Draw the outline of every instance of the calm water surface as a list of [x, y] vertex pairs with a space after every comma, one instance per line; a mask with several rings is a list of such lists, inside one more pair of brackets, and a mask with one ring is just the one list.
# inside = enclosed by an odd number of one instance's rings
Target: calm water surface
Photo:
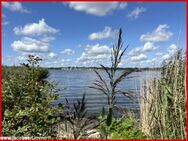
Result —
[[[66, 70], [68, 71], [62, 70], [49, 70], [50, 74], [49, 78], [49, 81], [54, 81], [58, 82], [58, 87], [60, 88], [64, 88], [66, 89], [61, 92], [60, 91], [61, 98], [53, 102], [53, 104], [64, 103], [66, 98], [68, 99], [70, 103], [71, 103], [77, 99], [81, 99], [83, 94], [86, 94], [87, 106], [88, 111], [92, 114], [97, 114], [101, 113], [103, 107], [106, 108], [107, 106], [107, 97], [99, 91], [88, 87], [93, 86], [93, 83], [97, 78], [96, 74], [92, 71], [88, 70]], [[138, 111], [139, 109], [139, 92], [144, 80], [151, 77], [158, 77], [159, 75], [159, 71], [144, 71], [140, 72], [135, 72], [129, 75], [130, 78], [123, 80], [120, 84], [118, 88], [118, 89], [126, 91], [131, 91], [135, 93], [134, 100], [135, 101], [132, 101], [128, 98], [125, 96], [121, 94], [117, 94], [117, 101], [116, 105], [124, 108], [131, 109]], [[98, 71], [104, 75], [102, 76], [108, 80], [106, 76], [103, 71]], [[118, 72], [121, 73], [121, 71]]]

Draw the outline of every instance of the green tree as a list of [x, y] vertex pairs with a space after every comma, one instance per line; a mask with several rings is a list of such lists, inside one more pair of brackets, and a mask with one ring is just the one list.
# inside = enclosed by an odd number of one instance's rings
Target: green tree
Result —
[[[56, 93], [60, 90], [55, 89], [55, 83], [50, 83], [45, 80], [48, 76], [48, 71], [39, 67], [38, 64], [41, 59], [35, 56], [29, 55], [28, 64], [24, 64], [19, 68], [10, 68], [8, 75], [2, 79], [3, 101], [3, 111], [2, 115], [3, 119], [2, 130], [3, 136], [40, 136], [51, 137], [55, 136], [55, 130], [51, 130], [54, 125], [59, 122], [59, 114], [63, 113], [62, 107], [54, 106], [50, 105], [51, 102], [58, 99], [59, 95]], [[8, 72], [5, 70], [9, 68], [3, 68], [6, 69], [2, 72]]]

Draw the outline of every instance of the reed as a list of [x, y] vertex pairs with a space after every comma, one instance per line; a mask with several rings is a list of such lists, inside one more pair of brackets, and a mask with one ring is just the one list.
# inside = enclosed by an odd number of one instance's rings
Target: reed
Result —
[[93, 86], [89, 87], [97, 90], [103, 93], [107, 98], [108, 105], [108, 109], [105, 121], [106, 128], [105, 135], [105, 139], [108, 139], [110, 132], [109, 134], [109, 129], [112, 124], [113, 120], [113, 112], [115, 105], [117, 101], [116, 96], [118, 94], [122, 94], [127, 97], [129, 98], [131, 97], [131, 93], [130, 91], [120, 90], [118, 87], [118, 85], [125, 79], [129, 77], [127, 76], [133, 72], [135, 72], [138, 70], [131, 70], [133, 69], [127, 70], [123, 70], [119, 75], [118, 72], [118, 68], [122, 60], [122, 58], [128, 47], [127, 45], [124, 49], [123, 47], [122, 36], [122, 30], [120, 27], [119, 34], [117, 44], [115, 47], [114, 45], [111, 51], [111, 64], [110, 68], [103, 66], [105, 65], [100, 65], [103, 71], [106, 75], [107, 77], [104, 78], [99, 71], [95, 70], [94, 70], [98, 78], [93, 84], [95, 85]]
[[147, 134], [151, 135], [152, 138], [159, 139], [186, 139], [186, 91], [185, 68], [185, 59], [182, 50], [178, 49], [176, 53], [168, 60], [164, 61], [163, 66], [161, 71], [161, 75], [159, 79], [155, 78], [146, 81], [145, 85], [141, 90], [141, 96], [142, 98], [140, 107], [141, 125], [143, 131]]

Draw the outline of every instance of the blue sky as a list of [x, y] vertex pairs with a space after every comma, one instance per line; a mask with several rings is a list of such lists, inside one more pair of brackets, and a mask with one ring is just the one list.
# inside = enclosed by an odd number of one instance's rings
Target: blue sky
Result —
[[26, 61], [28, 53], [39, 56], [44, 60], [39, 65], [46, 67], [79, 66], [97, 66], [102, 63], [108, 66], [111, 63], [109, 62], [111, 47], [117, 40], [118, 29], [121, 27], [123, 31], [123, 37], [124, 47], [129, 43], [129, 47], [120, 65], [122, 67], [152, 67], [159, 66], [164, 59], [168, 59], [175, 51], [177, 49], [178, 35], [181, 28], [181, 48], [186, 49], [186, 7], [184, 2], [169, 2], [150, 3], [142, 2], [106, 2], [102, 3], [92, 2], [72, 2], [68, 3], [52, 2], [41, 3], [27, 2], [20, 3], [18, 2], [3, 2], [2, 22], [3, 28], [3, 65], [19, 65], [19, 63]]

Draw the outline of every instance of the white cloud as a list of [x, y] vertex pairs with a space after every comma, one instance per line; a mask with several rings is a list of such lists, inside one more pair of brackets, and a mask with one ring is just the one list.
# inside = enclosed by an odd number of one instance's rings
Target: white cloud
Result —
[[178, 48], [177, 47], [175, 44], [171, 44], [168, 48], [167, 52], [168, 50], [168, 53], [162, 56], [162, 58], [163, 60], [170, 59], [170, 57], [174, 55]]
[[70, 59], [62, 59], [61, 62], [70, 62], [72, 60]]
[[143, 54], [139, 54], [141, 55], [131, 57], [131, 61], [136, 62], [140, 61], [147, 60], [147, 56]]
[[52, 59], [44, 61], [41, 65], [45, 67], [64, 67], [73, 66], [72, 61], [71, 59]]
[[128, 2], [122, 2], [119, 4], [119, 8], [122, 9], [126, 8], [128, 4], [126, 3]]
[[71, 59], [62, 59], [61, 61], [62, 65], [64, 65], [71, 62]]
[[58, 54], [54, 53], [55, 52], [50, 52], [48, 55], [51, 59], [56, 58], [57, 58]]
[[66, 49], [61, 52], [62, 54], [71, 55], [75, 53], [75, 51], [71, 49]]
[[111, 50], [111, 48], [105, 45], [101, 45], [97, 44], [95, 45], [91, 46], [93, 45], [87, 45], [85, 49], [86, 53], [92, 55], [107, 54], [109, 54]]
[[149, 33], [149, 32], [145, 34], [143, 34], [140, 36], [140, 40], [143, 41], [148, 41], [157, 42], [161, 42], [168, 41], [173, 34], [172, 32], [166, 30], [170, 27], [166, 24], [162, 24], [164, 25], [159, 25], [153, 32]]
[[59, 30], [56, 29], [51, 27], [46, 23], [44, 19], [40, 19], [38, 23], [33, 23], [27, 24], [23, 27], [16, 27], [13, 29], [15, 34], [18, 35], [34, 36], [39, 36], [53, 34], [57, 33]]
[[95, 67], [96, 63], [98, 65], [99, 63], [107, 61], [110, 57], [111, 48], [105, 45], [101, 45], [97, 44], [95, 45], [88, 45], [85, 47], [85, 51], [82, 54], [77, 60], [77, 62], [82, 63], [84, 65], [91, 65], [89, 66], [94, 65]]
[[155, 50], [158, 48], [153, 44], [155, 43], [150, 42], [146, 42], [144, 45], [144, 46], [134, 48], [134, 49], [129, 52], [130, 57], [131, 56], [135, 56], [140, 54], [143, 53]]
[[125, 2], [122, 3], [118, 2], [70, 2], [69, 5], [69, 7], [77, 11], [83, 11], [87, 13], [88, 14], [94, 15], [97, 16], [104, 16], [109, 14], [113, 12], [114, 10], [119, 9], [123, 9], [127, 7], [127, 3]]
[[158, 52], [154, 55], [158, 56], [162, 56], [164, 54], [162, 52]]
[[49, 47], [49, 44], [44, 42], [42, 42], [38, 40], [32, 38], [26, 37], [25, 37], [20, 40], [14, 41], [11, 45], [12, 48], [17, 51], [30, 52], [47, 52]]
[[43, 42], [49, 43], [55, 40], [55, 37], [49, 36], [45, 36], [39, 39]]
[[15, 57], [16, 60], [21, 61], [26, 61], [27, 59], [27, 57], [25, 56], [19, 56]]
[[[45, 21], [43, 18], [41, 21], [40, 19], [38, 23], [34, 23], [26, 24], [25, 26], [21, 27], [15, 27], [14, 29], [14, 33], [17, 35], [21, 35], [26, 36], [19, 40], [15, 41], [11, 44], [11, 46], [14, 50], [24, 52], [31, 52], [29, 53], [36, 52], [47, 52], [49, 49], [51, 42], [55, 40], [54, 34], [58, 32], [58, 30], [49, 26]], [[49, 57], [53, 57], [52, 53]]]
[[12, 11], [16, 11], [24, 13], [30, 13], [30, 11], [23, 7], [22, 4], [23, 3], [17, 2], [2, 2], [2, 5], [3, 7], [8, 9]]
[[107, 26], [106, 26], [103, 31], [98, 32], [90, 34], [88, 38], [91, 40], [98, 40], [110, 38], [114, 38], [118, 31], [116, 30], [112, 30], [112, 28]]
[[170, 58], [170, 54], [164, 54], [166, 55], [162, 56], [162, 60], [165, 60]]
[[4, 21], [3, 20], [2, 25], [7, 25], [11, 22], [5, 21]]
[[[5, 26], [3, 25], [7, 25], [11, 22], [8, 21], [2, 21], [2, 25]], [[3, 20], [4, 20], [5, 17], [6, 19], [6, 14], [5, 16], [2, 12], [2, 16]]]
[[143, 7], [137, 7], [126, 16], [129, 17], [131, 19], [137, 19], [141, 13], [146, 12], [146, 9]]
[[178, 49], [176, 45], [175, 44], [171, 44], [168, 48], [169, 55], [170, 54], [172, 54], [173, 55], [177, 50]]

